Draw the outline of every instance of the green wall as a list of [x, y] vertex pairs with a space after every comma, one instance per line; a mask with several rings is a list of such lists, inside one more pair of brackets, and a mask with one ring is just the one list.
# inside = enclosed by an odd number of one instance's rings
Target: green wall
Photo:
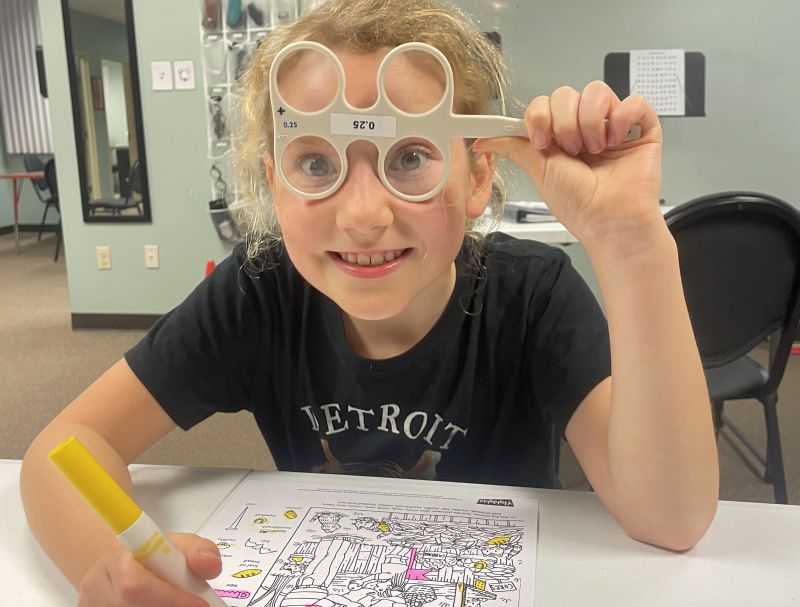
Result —
[[[223, 259], [228, 252], [217, 237], [207, 211], [210, 188], [206, 164], [205, 103], [201, 84], [193, 91], [152, 92], [149, 82], [150, 62], [158, 60], [193, 59], [198, 71], [201, 67], [199, 35], [199, 3], [193, 0], [173, 0], [166, 15], [163, 3], [137, 1], [134, 6], [137, 33], [145, 138], [153, 219], [152, 224], [84, 224], [82, 216], [64, 43], [60, 0], [39, 0], [46, 62], [51, 94], [51, 116], [55, 153], [58, 159], [60, 193], [64, 215], [65, 250], [70, 293], [70, 306], [73, 313], [162, 313], [179, 303], [202, 278], [207, 259]], [[160, 249], [161, 269], [148, 271], [144, 266], [144, 244], [157, 244]], [[109, 271], [96, 270], [95, 249], [96, 245], [110, 245], [113, 269]], [[57, 97], [64, 103], [52, 103]]]
[[[768, 192], [800, 206], [797, 189], [797, 165], [800, 158], [800, 123], [797, 105], [800, 88], [797, 63], [800, 52], [796, 28], [800, 20], [800, 4], [792, 0], [697, 0], [690, 2], [663, 2], [659, 0], [605, 0], [525, 1], [457, 0], [458, 4], [480, 17], [486, 30], [497, 27], [503, 36], [503, 53], [508, 57], [519, 98], [527, 100], [566, 84], [579, 90], [590, 81], [603, 78], [603, 61], [606, 53], [636, 49], [680, 48], [704, 53], [706, 60], [706, 117], [662, 117], [664, 135], [662, 196], [668, 204], [678, 204], [707, 193], [743, 189]], [[520, 198], [538, 199], [535, 189], [525, 180], [520, 180]], [[490, 7], [496, 4], [507, 7], [497, 12]]]
[[[707, 61], [706, 118], [665, 118], [664, 181], [662, 196], [674, 204], [708, 192], [730, 189], [765, 190], [795, 203], [796, 164], [800, 154], [800, 121], [796, 120], [800, 81], [796, 76], [797, 45], [792, 31], [800, 18], [800, 6], [786, 0], [757, 4], [743, 1], [701, 0], [690, 3], [665, 3], [655, 0], [593, 2], [589, 1], [496, 3], [485, 0], [460, 0], [461, 5], [482, 17], [484, 29], [500, 29], [520, 97], [530, 98], [566, 83], [577, 88], [602, 76], [603, 58], [607, 52], [644, 48], [681, 48], [705, 53]], [[206, 155], [205, 101], [202, 93], [199, 0], [173, 0], [166, 11], [164, 2], [134, 0], [153, 219], [152, 225], [83, 224], [81, 213], [59, 0], [39, 0], [51, 97], [52, 122], [64, 211], [65, 239], [72, 311], [78, 313], [160, 313], [177, 304], [202, 277], [205, 260], [225, 257], [227, 250], [218, 240], [206, 211], [210, 192]], [[149, 65], [152, 60], [194, 59], [197, 74], [198, 90], [156, 93], [149, 89]], [[95, 268], [95, 245], [111, 245], [114, 269], [102, 272]], [[161, 250], [161, 270], [144, 270], [143, 245], [158, 244]], [[596, 290], [586, 256], [578, 245], [567, 248], [578, 267]], [[516, 194], [521, 199], [537, 199], [536, 191], [523, 178]], [[495, 12], [492, 5], [508, 7]]]

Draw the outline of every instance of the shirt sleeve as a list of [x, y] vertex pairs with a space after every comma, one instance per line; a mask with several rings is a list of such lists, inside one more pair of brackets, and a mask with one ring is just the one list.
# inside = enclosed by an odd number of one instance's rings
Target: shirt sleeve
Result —
[[594, 295], [572, 265], [568, 256], [561, 250], [553, 249], [551, 253], [541, 260], [540, 274], [531, 300], [528, 361], [532, 366], [530, 390], [538, 404], [555, 423], [562, 436], [573, 413], [593, 388], [611, 374], [610, 346], [606, 319]]
[[188, 429], [218, 411], [230, 412], [251, 408], [250, 392], [259, 340], [267, 329], [252, 279], [244, 268], [245, 260], [241, 247], [224, 261], [177, 307], [162, 317], [136, 345], [125, 354], [125, 359], [134, 373], [170, 417], [183, 429]]

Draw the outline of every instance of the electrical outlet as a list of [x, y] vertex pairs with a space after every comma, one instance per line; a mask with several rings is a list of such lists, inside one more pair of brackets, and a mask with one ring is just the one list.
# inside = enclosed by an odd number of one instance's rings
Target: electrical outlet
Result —
[[97, 268], [101, 270], [110, 270], [112, 267], [110, 246], [96, 246], [96, 256]]
[[145, 267], [151, 269], [159, 269], [159, 258], [158, 245], [144, 245], [145, 257]]

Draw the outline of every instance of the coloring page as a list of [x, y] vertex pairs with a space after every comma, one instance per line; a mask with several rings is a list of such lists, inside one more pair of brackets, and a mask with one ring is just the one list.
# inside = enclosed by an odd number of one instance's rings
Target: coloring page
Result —
[[223, 573], [210, 584], [230, 607], [512, 607], [533, 605], [538, 512], [538, 501], [519, 488], [329, 475], [251, 472], [197, 533], [218, 543], [223, 559]]

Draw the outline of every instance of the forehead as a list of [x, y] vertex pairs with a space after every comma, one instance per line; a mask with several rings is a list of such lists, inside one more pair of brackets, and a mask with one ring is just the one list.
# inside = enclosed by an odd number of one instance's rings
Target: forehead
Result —
[[[414, 51], [401, 54], [392, 59], [384, 72], [384, 86], [387, 94], [394, 105], [403, 109], [411, 109], [421, 104], [427, 108], [440, 99], [444, 90], [446, 75], [440, 63], [429, 53]], [[339, 83], [334, 66], [323, 54], [313, 51], [304, 51], [291, 56], [280, 66], [277, 79], [279, 91], [289, 104], [303, 111], [313, 111], [325, 106], [338, 92]], [[364, 108], [372, 106], [378, 99], [377, 76], [379, 67], [391, 48], [386, 47], [371, 51], [360, 51], [338, 48], [331, 49], [342, 65], [345, 76], [345, 98], [353, 107]]]

